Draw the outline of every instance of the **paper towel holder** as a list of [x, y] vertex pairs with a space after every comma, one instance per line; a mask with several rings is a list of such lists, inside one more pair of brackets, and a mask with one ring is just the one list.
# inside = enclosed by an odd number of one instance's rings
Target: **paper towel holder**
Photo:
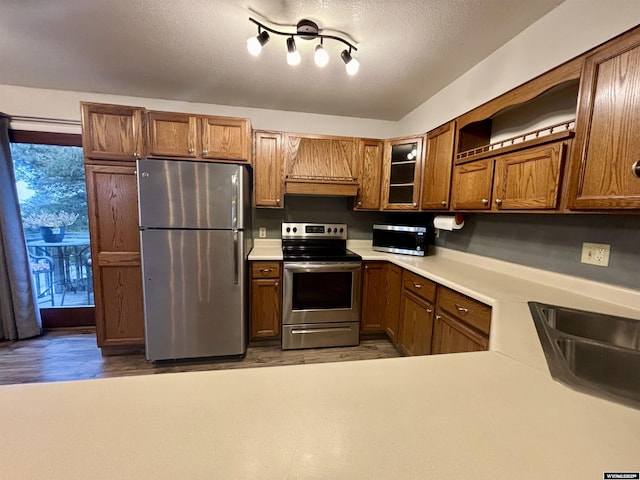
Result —
[[460, 225], [464, 223], [465, 219], [465, 216], [463, 212], [456, 212], [454, 216], [456, 225]]

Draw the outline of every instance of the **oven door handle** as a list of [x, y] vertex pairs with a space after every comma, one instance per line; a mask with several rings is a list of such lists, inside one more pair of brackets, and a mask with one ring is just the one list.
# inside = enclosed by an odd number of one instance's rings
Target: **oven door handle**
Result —
[[361, 269], [361, 263], [328, 263], [324, 264], [312, 263], [306, 263], [302, 262], [300, 263], [284, 263], [284, 269], [288, 271], [304, 273], [323, 272], [353, 272]]

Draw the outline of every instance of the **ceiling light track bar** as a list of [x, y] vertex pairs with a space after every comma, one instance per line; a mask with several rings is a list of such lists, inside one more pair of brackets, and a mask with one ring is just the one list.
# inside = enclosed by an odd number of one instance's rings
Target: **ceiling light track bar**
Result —
[[[349, 47], [350, 50], [357, 51], [358, 49], [350, 42], [340, 37], [336, 36], [317, 33], [317, 25], [313, 24], [316, 28], [316, 32], [310, 31], [297, 31], [293, 33], [279, 31], [267, 26], [251, 17], [249, 17], [249, 20], [258, 26], [259, 30], [263, 29], [271, 33], [287, 37], [301, 37], [306, 40], [321, 39], [331, 39], [342, 43]], [[307, 22], [314, 23], [309, 21]]]

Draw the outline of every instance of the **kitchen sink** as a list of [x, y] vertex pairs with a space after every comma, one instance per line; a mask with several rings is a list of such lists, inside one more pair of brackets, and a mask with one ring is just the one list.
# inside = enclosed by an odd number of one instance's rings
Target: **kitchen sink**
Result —
[[640, 320], [590, 312], [533, 302], [528, 302], [552, 377], [563, 384], [587, 393], [640, 409]]

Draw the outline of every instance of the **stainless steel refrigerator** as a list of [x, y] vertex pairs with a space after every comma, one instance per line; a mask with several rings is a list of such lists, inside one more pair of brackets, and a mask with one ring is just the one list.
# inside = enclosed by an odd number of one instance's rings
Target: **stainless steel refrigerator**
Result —
[[193, 161], [142, 159], [137, 161], [137, 172], [145, 322], [146, 358], [151, 361], [216, 356], [240, 355], [245, 354], [248, 336], [248, 308], [247, 255], [252, 246], [250, 221], [251, 217], [250, 182], [248, 168], [242, 165]]

